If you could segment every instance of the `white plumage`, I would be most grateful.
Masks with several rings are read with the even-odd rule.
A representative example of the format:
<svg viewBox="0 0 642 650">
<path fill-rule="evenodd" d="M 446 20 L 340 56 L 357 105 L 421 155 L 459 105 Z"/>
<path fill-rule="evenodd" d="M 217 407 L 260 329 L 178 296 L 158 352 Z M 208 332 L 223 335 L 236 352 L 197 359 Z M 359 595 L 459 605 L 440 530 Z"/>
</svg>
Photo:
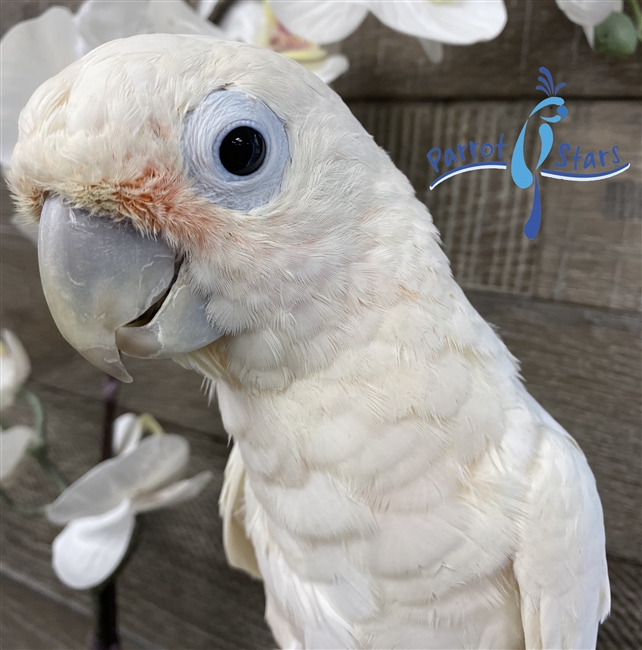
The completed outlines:
<svg viewBox="0 0 642 650">
<path fill-rule="evenodd" d="M 144 36 L 104 45 L 40 88 L 21 117 L 21 137 L 12 162 L 12 185 L 24 212 L 37 216 L 44 193 L 58 193 L 88 209 L 128 218 L 143 232 L 155 231 L 186 256 L 194 289 L 208 296 L 209 318 L 227 334 L 210 346 L 176 358 L 215 382 L 224 425 L 235 441 L 220 500 L 230 563 L 265 580 L 267 620 L 283 648 L 594 648 L 598 624 L 610 610 L 601 507 L 592 475 L 576 442 L 525 392 L 515 361 L 491 327 L 475 311 L 453 279 L 428 212 L 408 182 L 329 88 L 291 60 L 256 48 L 195 37 Z M 183 119 L 211 93 L 225 87 L 261 100 L 286 126 L 290 159 L 276 195 L 244 212 L 205 200 L 189 177 L 181 135 Z"/>
</svg>

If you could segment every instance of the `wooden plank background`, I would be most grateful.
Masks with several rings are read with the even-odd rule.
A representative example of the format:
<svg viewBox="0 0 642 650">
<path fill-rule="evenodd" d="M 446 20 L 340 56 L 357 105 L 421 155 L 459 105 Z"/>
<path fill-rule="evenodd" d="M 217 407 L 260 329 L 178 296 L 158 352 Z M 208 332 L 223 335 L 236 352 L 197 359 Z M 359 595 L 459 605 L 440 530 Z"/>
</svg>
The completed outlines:
<svg viewBox="0 0 642 650">
<path fill-rule="evenodd" d="M 564 97 L 617 98 L 640 97 L 642 80 L 640 68 L 640 52 L 625 61 L 605 58 L 591 50 L 581 29 L 562 15 L 554 0 L 505 0 L 508 12 L 508 22 L 502 34 L 492 42 L 463 47 L 447 46 L 443 62 L 436 64 L 430 63 L 416 40 L 394 32 L 370 16 L 360 30 L 341 44 L 341 49 L 350 59 L 351 71 L 336 82 L 336 90 L 347 99 L 376 99 L 494 98 L 537 97 L 535 72 L 542 65 L 549 67 L 556 82 L 565 81 Z"/>
<path fill-rule="evenodd" d="M 590 51 L 581 32 L 560 13 L 553 0 L 508 0 L 509 24 L 497 41 L 465 48 L 448 47 L 441 65 L 429 64 L 419 45 L 370 19 L 342 45 L 353 67 L 336 85 L 362 123 L 412 181 L 419 196 L 431 210 L 457 278 L 480 313 L 497 327 L 512 352 L 519 358 L 529 391 L 578 439 L 594 471 L 604 506 L 614 613 L 600 633 L 600 649 L 642 648 L 640 603 L 642 599 L 642 470 L 641 453 L 642 353 L 640 344 L 642 137 L 642 53 L 626 61 L 610 61 Z M 129 360 L 134 383 L 122 387 L 121 410 L 152 411 L 166 428 L 186 436 L 192 445 L 191 471 L 212 470 L 216 479 L 196 502 L 147 516 L 142 545 L 118 582 L 125 648 L 268 648 L 274 645 L 263 621 L 262 585 L 225 565 L 216 503 L 229 447 L 215 403 L 208 407 L 197 376 L 171 363 Z M 35 248 L 10 225 L 11 206 L 4 186 L 1 193 L 0 252 L 0 320 L 22 338 L 34 363 L 30 388 L 40 394 L 47 408 L 53 455 L 72 480 L 98 461 L 101 409 L 98 398 L 102 375 L 74 352 L 58 334 L 41 295 Z M 565 141 L 595 151 L 617 144 L 633 167 L 625 175 L 600 183 L 568 183 L 542 179 L 543 222 L 541 235 L 531 243 L 521 233 L 533 196 L 514 187 L 507 173 L 490 171 L 454 177 L 431 192 L 427 188 L 436 175 L 424 156 L 434 145 L 443 148 L 474 139 L 495 142 L 502 132 L 511 145 L 534 104 L 537 68 L 546 64 L 565 87 L 569 117 L 555 127 L 556 143 Z M 0 647 L 5 648 L 78 648 L 84 645 L 91 604 L 87 594 L 71 591 L 57 581 L 50 566 L 50 545 L 58 530 L 43 521 L 24 520 L 1 505 L 0 510 Z M 52 2 L 33 0 L 6 2 L 0 4 L 1 33 L 20 20 L 38 15 Z M 35 470 L 20 475 L 11 489 L 26 503 L 41 503 L 54 496 Z"/>
<path fill-rule="evenodd" d="M 456 278 L 464 288 L 496 291 L 581 304 L 639 310 L 641 285 L 640 242 L 642 219 L 641 189 L 642 159 L 642 112 L 639 101 L 604 101 L 568 100 L 569 118 L 555 125 L 555 144 L 567 142 L 587 154 L 618 145 L 624 162 L 631 162 L 631 170 L 611 180 L 591 183 L 575 183 L 543 178 L 541 184 L 543 222 L 541 234 L 532 242 L 523 236 L 523 227 L 532 206 L 533 190 L 523 191 L 516 187 L 508 173 L 494 170 L 456 176 L 430 191 L 428 186 L 438 176 L 425 156 L 435 146 L 442 150 L 441 172 L 445 171 L 443 156 L 446 148 L 475 141 L 497 143 L 502 133 L 507 144 L 503 160 L 509 162 L 513 144 L 537 100 L 493 101 L 456 101 L 418 102 L 348 102 L 354 113 L 412 182 L 419 197 L 428 205 L 438 226 Z M 536 164 L 536 129 L 528 129 L 526 147 Z M 560 159 L 555 146 L 549 165 Z"/>
</svg>

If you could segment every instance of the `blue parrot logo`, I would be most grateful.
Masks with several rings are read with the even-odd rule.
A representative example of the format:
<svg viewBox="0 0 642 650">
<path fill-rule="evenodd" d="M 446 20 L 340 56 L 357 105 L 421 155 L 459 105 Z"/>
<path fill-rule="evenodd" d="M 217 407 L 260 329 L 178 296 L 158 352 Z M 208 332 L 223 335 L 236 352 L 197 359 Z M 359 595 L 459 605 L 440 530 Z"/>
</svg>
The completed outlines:
<svg viewBox="0 0 642 650">
<path fill-rule="evenodd" d="M 524 124 L 517 141 L 511 160 L 511 175 L 516 185 L 522 189 L 528 189 L 535 182 L 535 189 L 532 210 L 524 229 L 525 236 L 533 240 L 539 232 L 541 221 L 541 202 L 538 182 L 526 163 L 524 153 L 524 144 L 526 132 L 530 119 L 537 113 L 550 106 L 557 106 L 557 115 L 551 117 L 539 116 L 543 122 L 539 127 L 539 133 L 541 149 L 539 157 L 535 170 L 539 169 L 551 151 L 554 139 L 553 130 L 550 125 L 564 120 L 568 114 L 568 110 L 564 104 L 564 99 L 557 96 L 560 89 L 564 87 L 566 83 L 561 83 L 555 86 L 550 72 L 547 68 L 543 67 L 538 70 L 543 75 L 537 78 L 544 85 L 538 85 L 535 89 L 543 91 L 548 98 L 540 102 L 532 111 Z"/>
<path fill-rule="evenodd" d="M 541 224 L 541 201 L 538 176 L 565 181 L 588 182 L 610 179 L 628 170 L 632 164 L 622 161 L 618 153 L 618 144 L 606 150 L 590 151 L 582 156 L 579 145 L 571 156 L 573 149 L 569 143 L 561 143 L 558 148 L 560 161 L 553 163 L 555 167 L 548 169 L 541 168 L 553 148 L 554 137 L 552 125 L 565 119 L 568 115 L 568 110 L 558 92 L 567 85 L 563 83 L 555 85 L 550 71 L 545 67 L 539 67 L 541 85 L 535 86 L 548 97 L 536 105 L 524 123 L 511 156 L 510 167 L 513 182 L 521 189 L 530 188 L 534 184 L 534 197 L 530 216 L 524 227 L 524 235 L 531 240 L 537 237 Z M 428 187 L 431 191 L 445 181 L 461 174 L 486 170 L 507 170 L 509 165 L 502 158 L 505 145 L 503 132 L 497 143 L 487 142 L 483 144 L 471 140 L 468 145 L 459 143 L 442 151 L 441 147 L 433 147 L 427 154 L 428 161 L 438 175 Z M 526 134 L 531 119 L 538 114 L 540 149 L 538 161 L 532 171 L 527 164 L 524 151 Z M 578 168 L 580 160 L 584 161 L 582 170 Z M 572 160 L 572 170 L 565 169 Z M 556 116 L 551 109 L 556 109 Z M 602 169 L 598 171 L 598 163 Z"/>
</svg>

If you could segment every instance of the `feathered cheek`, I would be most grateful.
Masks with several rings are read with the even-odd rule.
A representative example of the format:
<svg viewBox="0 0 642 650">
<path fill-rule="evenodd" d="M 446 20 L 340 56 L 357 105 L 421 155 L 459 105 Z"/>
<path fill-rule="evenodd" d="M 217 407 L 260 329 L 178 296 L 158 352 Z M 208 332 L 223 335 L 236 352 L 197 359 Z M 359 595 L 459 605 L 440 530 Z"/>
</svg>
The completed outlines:
<svg viewBox="0 0 642 650">
<path fill-rule="evenodd" d="M 221 232 L 225 231 L 230 219 L 226 209 L 219 208 L 197 194 L 184 177 L 170 173 L 158 173 L 149 170 L 132 182 L 118 187 L 115 207 L 119 216 L 129 218 L 143 233 L 160 234 L 173 246 L 180 248 L 190 253 L 199 255 L 211 250 Z"/>
</svg>

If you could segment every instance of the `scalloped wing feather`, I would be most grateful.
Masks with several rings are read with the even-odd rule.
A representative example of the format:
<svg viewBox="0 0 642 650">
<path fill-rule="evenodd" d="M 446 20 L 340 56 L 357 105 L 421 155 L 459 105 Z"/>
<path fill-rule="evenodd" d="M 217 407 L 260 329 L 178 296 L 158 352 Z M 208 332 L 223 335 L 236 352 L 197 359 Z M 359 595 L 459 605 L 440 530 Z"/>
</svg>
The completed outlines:
<svg viewBox="0 0 642 650">
<path fill-rule="evenodd" d="M 602 509 L 594 480 L 584 456 L 576 442 L 546 413 L 545 425 L 540 428 L 541 437 L 537 466 L 533 475 L 529 499 L 529 512 L 522 533 L 522 541 L 513 564 L 520 590 L 522 620 L 527 648 L 537 649 L 548 648 L 595 648 L 598 625 L 607 617 L 610 609 L 610 591 L 605 552 L 605 538 Z"/>
<path fill-rule="evenodd" d="M 248 538 L 244 527 L 245 505 L 245 482 L 246 474 L 242 459 L 237 445 L 235 444 L 229 456 L 224 475 L 224 482 L 219 501 L 219 513 L 223 521 L 223 540 L 226 557 L 230 566 L 243 570 L 258 579 L 262 579 L 252 543 Z"/>
</svg>

